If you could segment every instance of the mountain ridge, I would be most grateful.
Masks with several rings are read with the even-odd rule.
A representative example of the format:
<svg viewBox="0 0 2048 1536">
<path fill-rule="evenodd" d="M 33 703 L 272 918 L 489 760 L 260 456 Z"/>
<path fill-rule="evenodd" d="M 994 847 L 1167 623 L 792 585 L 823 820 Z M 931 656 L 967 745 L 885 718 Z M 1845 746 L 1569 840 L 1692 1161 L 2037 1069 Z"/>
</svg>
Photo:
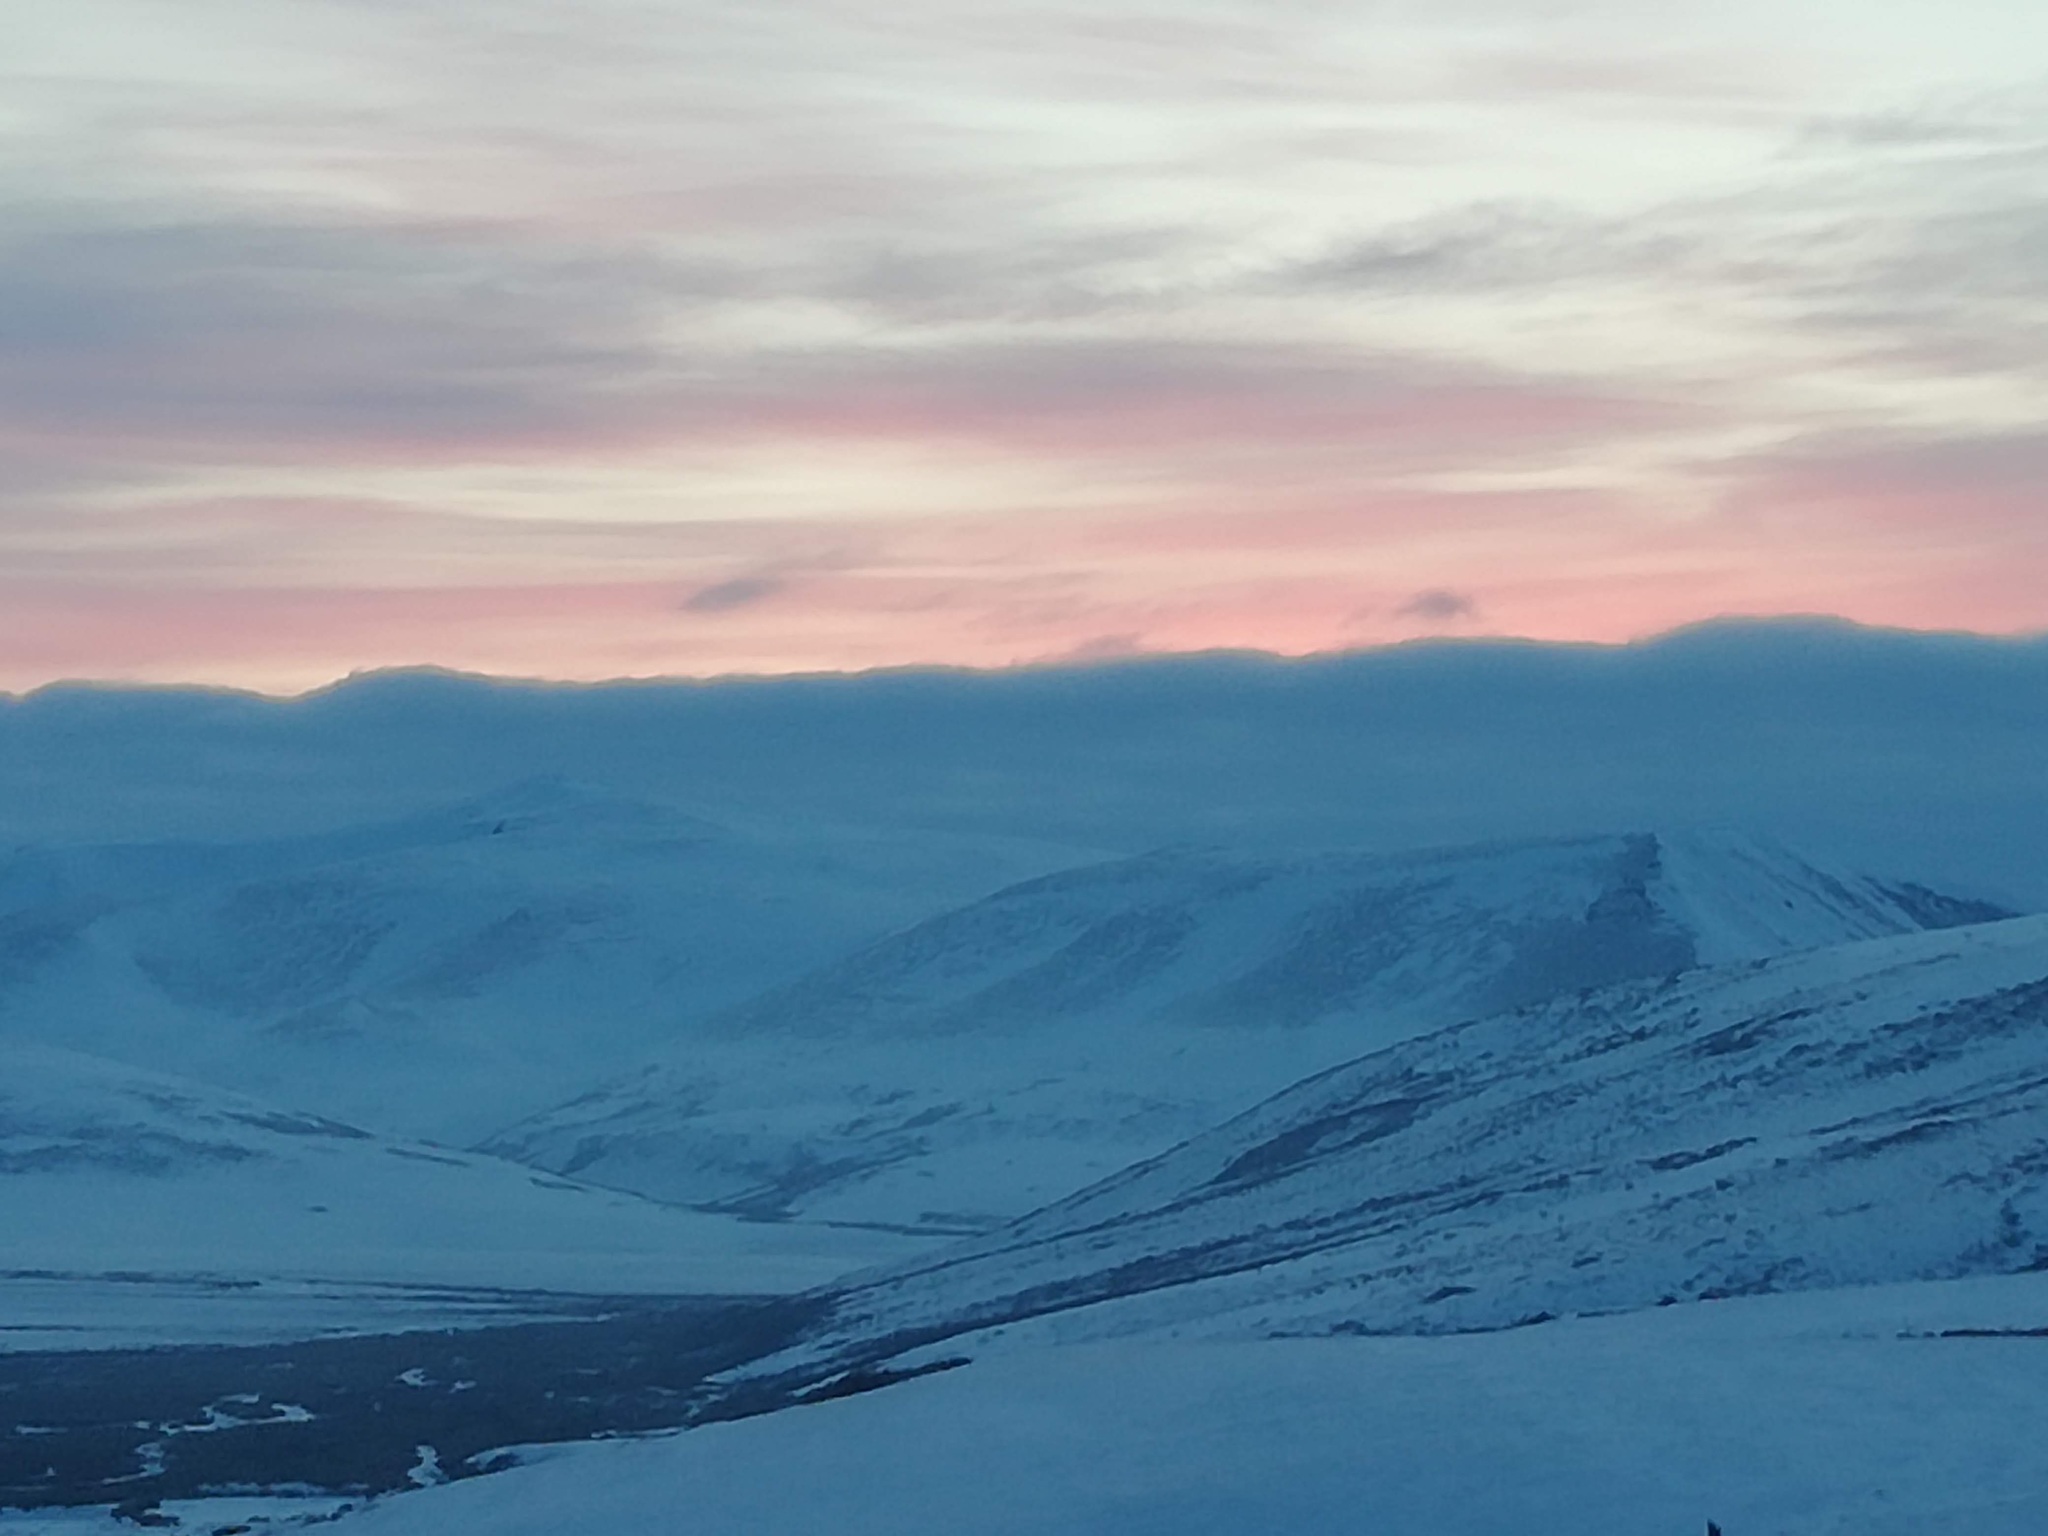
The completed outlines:
<svg viewBox="0 0 2048 1536">
<path fill-rule="evenodd" d="M 995 666 L 972 666 L 940 662 L 910 662 L 843 671 L 634 674 L 592 678 L 492 673 L 430 663 L 401 664 L 357 670 L 293 694 L 276 694 L 229 684 L 198 682 L 144 682 L 105 678 L 60 678 L 23 690 L 0 690 L 0 708 L 37 700 L 124 696 L 292 704 L 363 690 L 414 686 L 438 690 L 451 684 L 521 691 L 688 689 L 882 679 L 1033 676 L 1130 672 L 1187 664 L 1316 667 L 1373 658 L 1449 652 L 1548 652 L 1577 655 L 1708 649 L 1792 640 L 1814 645 L 1882 644 L 2021 648 L 2048 645 L 2048 631 L 2009 633 L 1870 624 L 1837 615 L 1816 613 L 1714 616 L 1622 641 L 1577 641 L 1508 635 L 1424 636 L 1382 644 L 1296 653 L 1228 645 L 1093 659 L 1052 658 Z"/>
<path fill-rule="evenodd" d="M 840 1287 L 840 1324 L 813 1346 L 815 1363 L 882 1359 L 997 1327 L 1025 1337 L 1251 1336 L 1498 1329 L 1552 1317 L 1777 1291 L 2023 1271 L 2048 1265 L 2048 918 L 2024 917 L 1943 932 L 1879 939 L 1618 986 L 1425 1035 L 1309 1078 L 1223 1125 L 990 1234 Z"/>
<path fill-rule="evenodd" d="M 501 1155 L 665 1198 L 774 1216 L 982 1225 L 1061 1194 L 1354 1053 L 1467 1018 L 1620 979 L 1912 930 L 1990 910 L 1923 896 L 1903 904 L 1886 886 L 1819 867 L 1767 842 L 1729 834 L 1548 839 L 1392 855 L 1261 856 L 1221 850 L 1171 850 L 1035 878 L 909 928 L 708 1020 L 637 1072 L 488 1136 L 478 1145 Z"/>
</svg>

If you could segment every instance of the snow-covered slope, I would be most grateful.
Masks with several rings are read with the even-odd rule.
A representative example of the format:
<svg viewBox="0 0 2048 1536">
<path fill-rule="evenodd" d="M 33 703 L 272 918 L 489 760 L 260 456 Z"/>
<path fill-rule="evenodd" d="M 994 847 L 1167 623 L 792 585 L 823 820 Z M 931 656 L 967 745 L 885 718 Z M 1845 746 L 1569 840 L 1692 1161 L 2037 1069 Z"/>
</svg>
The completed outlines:
<svg viewBox="0 0 2048 1536">
<path fill-rule="evenodd" d="M 1072 1310 L 1064 1331 L 1322 1332 L 1492 1329 L 1547 1315 L 1649 1306 L 1662 1301 L 2015 1270 L 2048 1265 L 2048 918 L 2023 918 L 1619 985 L 1418 1038 L 1311 1079 L 1206 1135 L 991 1235 L 851 1290 L 825 1354 L 872 1355 L 973 1328 Z"/>
<path fill-rule="evenodd" d="M 711 1020 L 646 1070 L 494 1136 L 484 1145 L 505 1156 L 667 1198 L 780 1214 L 968 1228 L 1022 1212 L 1192 1135 L 1305 1075 L 1427 1028 L 1623 979 L 1915 930 L 1988 914 L 1988 909 L 1828 871 L 1757 838 L 1699 835 L 1582 838 L 1413 854 L 1273 857 L 1177 850 L 1036 879 L 917 926 Z"/>
<path fill-rule="evenodd" d="M 556 1448 L 509 1472 L 382 1500 L 339 1521 L 333 1536 L 668 1536 L 682 1530 L 764 1536 L 1241 1536 L 1369 1532 L 1376 1536 L 1700 1536 L 1711 1518 L 1732 1536 L 2029 1536 L 2048 1528 L 2048 1459 L 2039 1446 L 2048 1400 L 2040 1337 L 1942 1337 L 1953 1330 L 2032 1330 L 2048 1320 L 2048 1275 L 1680 1307 L 1480 1336 L 1182 1343 L 1138 1341 L 1011 1354 L 877 1392 L 656 1440 Z M 250 1517 L 227 1502 L 166 1507 L 192 1531 Z M 20 1536 L 116 1536 L 112 1521 L 45 1525 L 20 1516 Z"/>
<path fill-rule="evenodd" d="M 264 840 L 32 846 L 0 851 L 0 1038 L 31 1039 L 179 1072 L 375 1128 L 461 1143 L 634 1064 L 662 1043 L 678 1019 L 730 1004 L 906 922 L 1073 855 L 980 837 L 885 837 L 817 825 L 724 823 L 573 784 L 545 779 L 393 820 Z"/>
<path fill-rule="evenodd" d="M 816 1284 L 851 1264 L 906 1250 L 880 1235 L 764 1227 L 667 1207 L 445 1147 L 378 1137 L 341 1122 L 289 1111 L 183 1079 L 37 1045 L 0 1044 L 0 1285 L 74 1277 L 104 1309 L 110 1298 L 90 1288 L 94 1277 L 119 1277 L 126 1285 L 124 1306 L 146 1307 L 152 1276 L 171 1286 L 195 1276 L 232 1284 L 314 1279 L 391 1285 L 462 1286 L 606 1293 L 783 1291 Z"/>
</svg>

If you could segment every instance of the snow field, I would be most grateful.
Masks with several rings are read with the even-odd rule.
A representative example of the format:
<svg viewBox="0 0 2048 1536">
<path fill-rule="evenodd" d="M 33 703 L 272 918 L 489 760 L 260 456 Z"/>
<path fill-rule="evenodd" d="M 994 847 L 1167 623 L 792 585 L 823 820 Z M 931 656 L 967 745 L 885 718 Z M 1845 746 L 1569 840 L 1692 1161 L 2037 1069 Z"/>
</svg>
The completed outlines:
<svg viewBox="0 0 2048 1536">
<path fill-rule="evenodd" d="M 2048 1528 L 2047 1338 L 1928 1338 L 1946 1328 L 2048 1327 L 2048 1276 L 2027 1276 L 1692 1305 L 1473 1336 L 1187 1343 L 1131 1342 L 1022 1351 L 865 1395 L 646 1442 L 547 1449 L 534 1466 L 387 1500 L 339 1522 L 336 1536 L 817 1536 L 1261 1536 L 1283 1532 L 1408 1536 L 1665 1536 L 1697 1536 L 1711 1517 L 1731 1536 L 2030 1536 Z"/>
</svg>

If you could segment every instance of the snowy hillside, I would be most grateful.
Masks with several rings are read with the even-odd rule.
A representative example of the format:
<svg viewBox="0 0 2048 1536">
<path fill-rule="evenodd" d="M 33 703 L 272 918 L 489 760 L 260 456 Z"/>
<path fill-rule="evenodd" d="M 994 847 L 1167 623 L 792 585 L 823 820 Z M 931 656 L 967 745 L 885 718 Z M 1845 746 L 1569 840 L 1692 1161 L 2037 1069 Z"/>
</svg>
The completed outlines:
<svg viewBox="0 0 2048 1536">
<path fill-rule="evenodd" d="M 668 1536 L 683 1530 L 767 1536 L 1243 1536 L 1367 1532 L 1396 1536 L 1700 1536 L 1712 1518 L 1731 1536 L 2035 1536 L 2048 1527 L 2048 1462 L 2038 1442 L 2048 1403 L 2041 1339 L 2004 1335 L 2048 1322 L 2048 1275 L 1755 1299 L 1466 1337 L 1121 1343 L 1010 1354 L 878 1392 L 656 1440 L 556 1448 L 507 1473 L 391 1498 L 339 1521 L 334 1536 Z M 197 1531 L 260 1515 L 224 1500 L 165 1507 Z M 112 1521 L 44 1525 L 31 1514 L 8 1536 L 115 1536 Z"/>
<path fill-rule="evenodd" d="M 2048 1264 L 2048 918 L 2023 918 L 1631 983 L 1419 1037 L 1302 1083 L 1215 1131 L 1002 1230 L 850 1291 L 825 1352 L 867 1356 L 987 1325 L 1064 1312 L 1055 1334 L 1432 1332 L 1503 1327 L 1536 1318 L 1722 1296 L 2021 1270 Z"/>
<path fill-rule="evenodd" d="M 336 1281 L 358 1285 L 541 1289 L 590 1293 L 783 1291 L 816 1284 L 849 1265 L 905 1250 L 881 1235 L 763 1227 L 665 1207 L 444 1147 L 377 1137 L 344 1123 L 277 1108 L 186 1080 L 36 1045 L 0 1045 L 0 1312 L 20 1348 L 23 1333 L 68 1328 L 92 1338 L 133 1321 L 124 1312 L 176 1305 L 184 1283 L 200 1276 L 261 1312 L 268 1298 L 250 1294 L 271 1282 Z M 69 1278 L 77 1305 L 60 1308 L 49 1287 Z M 363 1307 L 389 1320 L 396 1304 L 364 1292 Z M 349 1322 L 350 1310 L 329 1296 L 322 1317 Z"/>
<path fill-rule="evenodd" d="M 1512 1530 L 1888 1536 L 2039 1531 L 2048 1505 L 2039 1360 L 2048 1254 L 2048 916 L 2048 812 L 2048 645 L 1795 625 L 1719 626 L 1636 646 L 1434 645 L 1301 662 L 1217 655 L 1082 668 L 555 688 L 424 673 L 362 677 L 302 700 L 64 686 L 0 705 L 0 1401 L 2 1533 L 113 1529 L 165 1499 L 187 1529 L 288 1528 L 374 1494 L 342 1531 L 1092 1531 L 1212 1536 L 1375 1527 L 1456 1536 Z M 696 1424 L 661 1443 L 582 1442 Z"/>
<path fill-rule="evenodd" d="M 1072 853 L 975 836 L 898 838 L 807 824 L 730 824 L 560 781 L 540 780 L 392 820 L 270 839 L 31 845 L 0 851 L 0 1038 L 30 1039 L 178 1072 L 386 1131 L 462 1143 L 641 1060 L 667 1040 L 677 1021 L 735 1002 L 886 931 L 1023 874 L 1071 861 Z"/>
<path fill-rule="evenodd" d="M 1584 838 L 1412 854 L 1268 857 L 1177 850 L 1040 878 L 921 924 L 708 1021 L 652 1067 L 494 1136 L 483 1145 L 507 1157 L 669 1199 L 782 1214 L 969 1230 L 1025 1211 L 1195 1134 L 1303 1076 L 1423 1030 L 1622 979 L 1887 935 L 1989 915 L 1991 909 L 1827 870 L 1757 838 L 1699 835 Z"/>
</svg>

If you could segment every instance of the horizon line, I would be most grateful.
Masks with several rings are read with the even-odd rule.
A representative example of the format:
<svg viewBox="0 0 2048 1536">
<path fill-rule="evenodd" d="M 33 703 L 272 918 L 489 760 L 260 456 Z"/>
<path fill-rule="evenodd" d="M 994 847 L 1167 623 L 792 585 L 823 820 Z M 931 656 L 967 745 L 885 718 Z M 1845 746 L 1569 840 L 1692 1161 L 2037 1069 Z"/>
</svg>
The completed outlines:
<svg viewBox="0 0 2048 1536">
<path fill-rule="evenodd" d="M 300 703 L 387 678 L 430 678 L 512 688 L 569 689 L 757 684 L 915 676 L 996 677 L 1065 672 L 1094 673 L 1190 661 L 1231 659 L 1285 666 L 1435 649 L 1479 650 L 1490 647 L 1561 652 L 1618 652 L 1647 649 L 1711 632 L 1779 632 L 1986 642 L 1995 645 L 2025 645 L 2048 640 L 2048 627 L 2006 632 L 1877 624 L 1827 612 L 1789 612 L 1781 614 L 1723 614 L 1620 640 L 1572 640 L 1508 634 L 1474 635 L 1435 634 L 1362 645 L 1292 652 L 1252 646 L 1219 646 L 1180 650 L 1140 650 L 1108 656 L 1059 654 L 996 665 L 923 661 L 844 669 L 626 674 L 582 678 L 474 671 L 426 661 L 356 669 L 306 688 L 287 692 L 208 681 L 161 682 L 123 678 L 57 677 L 24 690 L 0 689 L 0 704 L 21 705 L 48 694 L 68 692 L 207 695 L 275 703 Z"/>
</svg>

